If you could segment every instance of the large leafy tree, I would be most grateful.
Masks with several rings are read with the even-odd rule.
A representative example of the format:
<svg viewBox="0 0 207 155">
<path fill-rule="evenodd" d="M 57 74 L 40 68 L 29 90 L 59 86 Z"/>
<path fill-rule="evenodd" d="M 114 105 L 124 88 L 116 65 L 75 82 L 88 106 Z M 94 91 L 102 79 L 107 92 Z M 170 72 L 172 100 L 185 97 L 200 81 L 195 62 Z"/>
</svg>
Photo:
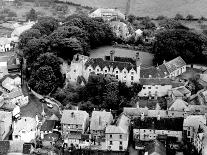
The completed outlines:
<svg viewBox="0 0 207 155">
<path fill-rule="evenodd" d="M 39 68 L 35 73 L 35 70 L 32 74 L 28 84 L 30 84 L 28 85 L 38 93 L 43 95 L 47 95 L 48 94 L 56 87 L 57 87 L 57 82 L 56 84 L 57 79 L 55 75 L 54 74 L 52 67 L 48 66 L 43 66 Z"/>
<path fill-rule="evenodd" d="M 180 56 L 188 63 L 201 63 L 206 61 L 206 57 L 203 53 L 205 47 L 206 42 L 206 38 L 202 35 L 186 30 L 180 30 L 172 29 L 174 30 L 169 30 L 163 31 L 158 34 L 157 34 L 155 43 L 153 48 L 154 58 L 154 64 L 160 64 L 165 60 L 167 61 L 172 59 L 178 56 Z"/>
<path fill-rule="evenodd" d="M 26 16 L 27 20 L 28 22 L 28 20 L 32 21 L 36 21 L 37 19 L 37 15 L 36 11 L 32 8 Z"/>
</svg>

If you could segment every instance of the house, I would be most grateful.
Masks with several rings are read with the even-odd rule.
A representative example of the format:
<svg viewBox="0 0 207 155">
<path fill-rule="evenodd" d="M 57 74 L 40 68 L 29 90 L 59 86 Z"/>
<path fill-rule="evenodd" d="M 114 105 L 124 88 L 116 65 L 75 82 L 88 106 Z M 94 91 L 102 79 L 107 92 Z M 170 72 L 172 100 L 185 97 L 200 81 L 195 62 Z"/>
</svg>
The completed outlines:
<svg viewBox="0 0 207 155">
<path fill-rule="evenodd" d="M 169 77 L 176 77 L 180 75 L 185 72 L 186 72 L 186 64 L 184 60 L 180 57 L 180 56 L 170 61 L 162 63 L 165 65 L 165 66 L 168 72 Z"/>
<path fill-rule="evenodd" d="M 104 19 L 105 20 L 110 20 L 115 18 L 116 19 L 125 19 L 125 15 L 123 13 L 122 14 L 120 10 L 116 9 L 112 9 L 106 8 L 108 9 L 103 8 L 99 8 L 93 12 L 89 14 L 89 17 L 93 18 L 100 17 Z"/>
<path fill-rule="evenodd" d="M 17 102 L 20 106 L 21 107 L 25 105 L 29 102 L 28 96 L 24 96 L 24 95 L 21 90 L 17 91 L 14 91 L 4 95 L 4 100 L 5 104 L 6 104 L 10 107 L 15 107 L 15 106 Z"/>
<path fill-rule="evenodd" d="M 69 146 L 72 144 L 77 146 L 78 147 L 79 142 L 81 138 L 81 134 L 85 134 L 84 133 L 88 127 L 89 115 L 86 111 L 76 110 L 64 110 L 62 116 L 61 121 L 62 131 L 62 135 L 65 143 Z"/>
<path fill-rule="evenodd" d="M 128 147 L 129 134 L 130 118 L 123 113 L 118 119 L 116 123 L 116 125 L 110 125 L 106 127 L 105 135 L 106 139 L 106 147 L 108 150 L 117 151 L 126 151 L 126 150 Z"/>
<path fill-rule="evenodd" d="M 130 36 L 130 34 L 129 30 L 128 25 L 122 22 L 118 21 L 114 21 L 110 22 L 110 27 L 111 27 L 113 32 L 115 33 L 117 38 L 126 39 Z"/>
<path fill-rule="evenodd" d="M 14 46 L 13 42 L 12 42 L 11 38 L 3 37 L 1 37 L 0 40 L 0 52 L 7 52 L 11 50 Z"/>
<path fill-rule="evenodd" d="M 90 125 L 90 131 L 94 138 L 98 138 L 99 137 L 104 136 L 106 127 L 107 126 L 111 124 L 113 120 L 113 116 L 112 116 L 111 112 L 106 112 L 105 110 L 103 111 L 93 111 L 92 114 L 90 122 L 91 122 Z"/>
<path fill-rule="evenodd" d="M 12 114 L 11 112 L 1 111 L 0 112 L 0 140 L 5 140 L 6 136 L 7 137 L 11 130 L 12 124 Z"/>
<path fill-rule="evenodd" d="M 44 136 L 44 135 L 49 134 L 54 132 L 52 131 L 59 131 L 60 123 L 59 121 L 53 120 L 45 120 L 42 125 L 40 129 L 40 135 L 43 140 Z"/>
<path fill-rule="evenodd" d="M 168 106 L 168 109 L 174 111 L 184 111 L 188 109 L 188 103 L 184 101 L 181 99 L 176 99 L 176 100 L 171 102 Z"/>
<path fill-rule="evenodd" d="M 200 125 L 205 124 L 206 126 L 206 117 L 203 115 L 191 115 L 187 116 L 184 120 L 183 125 L 183 133 L 185 138 L 190 142 L 192 142 L 195 135 L 198 131 Z"/>
<path fill-rule="evenodd" d="M 9 150 L 10 146 L 10 145 L 9 141 L 0 141 L 0 154 L 3 154 L 1 155 L 6 154 L 7 154 Z"/>
<path fill-rule="evenodd" d="M 157 140 L 153 141 L 154 142 L 148 144 L 146 147 L 145 151 L 145 155 L 166 155 L 166 148 L 165 147 L 160 141 Z"/>
<path fill-rule="evenodd" d="M 115 51 L 111 51 L 109 57 L 108 55 L 104 58 L 106 59 L 100 58 L 91 58 L 78 54 L 74 55 L 74 57 L 71 63 L 70 70 L 66 74 L 66 78 L 72 83 L 77 83 L 77 80 L 78 76 L 83 76 L 86 81 L 88 81 L 89 75 L 92 73 L 98 74 L 109 75 L 108 74 L 113 76 L 118 80 L 122 82 L 124 82 L 129 86 L 133 84 L 134 83 L 139 82 L 140 72 L 140 64 L 139 53 L 136 54 L 136 58 L 132 59 L 133 58 L 116 57 L 115 55 Z"/>
<path fill-rule="evenodd" d="M 26 142 L 30 142 L 36 138 L 37 128 L 37 123 L 35 118 L 29 117 L 22 117 L 21 119 L 16 121 L 16 122 L 13 123 L 13 132 L 12 137 L 14 141 L 20 140 Z"/>
<path fill-rule="evenodd" d="M 133 137 L 135 141 L 150 141 L 154 140 L 159 139 L 159 137 L 165 136 L 167 138 L 172 138 L 172 141 L 177 142 L 181 142 L 182 138 L 183 122 L 184 118 L 182 117 L 161 117 L 158 112 L 157 117 L 156 115 L 145 117 L 144 113 L 143 115 L 142 113 L 141 117 L 137 117 L 133 119 Z"/>
<path fill-rule="evenodd" d="M 2 80 L 1 78 L 2 84 L 1 82 L 3 89 L 4 87 L 7 91 L 11 92 L 12 91 L 19 90 L 21 86 L 21 77 L 17 74 L 13 75 L 9 74 L 7 76 L 6 74 L 3 78 Z"/>
<path fill-rule="evenodd" d="M 172 84 L 171 79 L 167 78 L 161 78 L 163 79 L 159 78 L 141 78 L 140 80 L 140 84 L 143 85 L 141 90 L 138 95 L 140 97 L 153 97 L 153 98 L 165 96 L 169 93 L 167 92 L 172 89 Z"/>
</svg>

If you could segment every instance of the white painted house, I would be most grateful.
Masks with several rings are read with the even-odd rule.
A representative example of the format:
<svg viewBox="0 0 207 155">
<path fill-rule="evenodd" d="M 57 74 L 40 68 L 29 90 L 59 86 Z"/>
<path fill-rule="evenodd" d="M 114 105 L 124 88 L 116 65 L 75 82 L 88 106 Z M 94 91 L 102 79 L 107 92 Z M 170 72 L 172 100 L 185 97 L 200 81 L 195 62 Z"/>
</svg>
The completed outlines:
<svg viewBox="0 0 207 155">
<path fill-rule="evenodd" d="M 106 149 L 114 151 L 126 151 L 128 147 L 129 134 L 130 118 L 124 114 L 120 114 L 122 115 L 118 118 L 117 123 L 116 125 L 110 125 L 106 127 L 105 135 L 106 139 Z"/>
<path fill-rule="evenodd" d="M 14 141 L 18 140 L 26 142 L 30 142 L 36 138 L 37 128 L 37 123 L 35 118 L 29 117 L 22 117 L 21 119 L 16 121 L 16 122 L 13 123 L 13 132 L 12 136 Z"/>
</svg>

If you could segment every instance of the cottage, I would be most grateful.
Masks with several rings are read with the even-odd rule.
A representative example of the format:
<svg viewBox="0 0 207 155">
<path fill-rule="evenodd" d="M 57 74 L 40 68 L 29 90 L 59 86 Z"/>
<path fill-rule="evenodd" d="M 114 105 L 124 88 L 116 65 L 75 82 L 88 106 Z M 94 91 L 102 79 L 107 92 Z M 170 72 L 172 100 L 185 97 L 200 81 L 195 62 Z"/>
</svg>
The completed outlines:
<svg viewBox="0 0 207 155">
<path fill-rule="evenodd" d="M 106 127 L 105 135 L 106 139 L 106 148 L 113 151 L 126 151 L 126 150 L 128 146 L 129 134 L 130 118 L 123 113 L 118 119 L 116 125 L 110 125 Z"/>
<path fill-rule="evenodd" d="M 37 125 L 38 125 L 35 118 L 27 117 L 22 117 L 21 119 L 16 121 L 16 122 L 13 123 L 13 135 L 12 133 L 13 140 L 20 140 L 26 142 L 30 142 L 36 138 L 37 129 Z"/>
<path fill-rule="evenodd" d="M 111 124 L 113 120 L 113 116 L 112 116 L 111 112 L 106 112 L 105 110 L 103 111 L 94 111 L 92 112 L 90 127 L 90 131 L 94 138 L 98 138 L 99 137 L 104 136 L 105 132 L 106 125 L 107 126 Z"/>
<path fill-rule="evenodd" d="M 93 12 L 89 14 L 89 17 L 93 18 L 100 17 L 104 19 L 105 20 L 110 20 L 115 18 L 116 19 L 125 19 L 125 15 L 123 13 L 122 14 L 120 10 L 116 9 L 110 9 L 100 8 L 98 9 Z"/>
<path fill-rule="evenodd" d="M 11 130 L 12 124 L 12 114 L 11 112 L 1 111 L 0 112 L 0 140 L 4 140 L 8 135 L 8 134 Z"/>
<path fill-rule="evenodd" d="M 78 147 L 79 142 L 81 139 L 81 135 L 84 134 L 84 133 L 88 127 L 89 115 L 86 111 L 76 110 L 64 110 L 63 113 L 61 120 L 62 131 L 62 135 L 64 139 L 64 143 L 65 143 L 69 146 L 72 144 L 77 146 Z"/>
</svg>

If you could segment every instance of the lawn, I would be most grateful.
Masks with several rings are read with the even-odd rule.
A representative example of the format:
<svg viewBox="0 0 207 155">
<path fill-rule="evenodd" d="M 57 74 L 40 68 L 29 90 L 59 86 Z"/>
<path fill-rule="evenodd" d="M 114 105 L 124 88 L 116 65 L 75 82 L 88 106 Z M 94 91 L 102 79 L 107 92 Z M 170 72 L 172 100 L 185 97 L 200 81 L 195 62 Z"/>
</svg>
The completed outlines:
<svg viewBox="0 0 207 155">
<path fill-rule="evenodd" d="M 111 46 L 104 46 L 106 47 L 102 47 L 92 50 L 90 53 L 90 57 L 93 58 L 103 58 L 107 55 L 110 55 L 110 51 L 113 50 L 115 50 L 115 55 L 119 57 L 124 57 L 135 58 L 137 52 L 139 52 L 140 59 L 142 63 L 143 66 L 152 66 L 153 64 L 153 54 L 141 51 L 130 50 L 128 49 L 119 48 L 115 48 Z"/>
<path fill-rule="evenodd" d="M 67 16 L 72 14 L 77 13 L 81 11 L 81 12 L 85 12 L 90 11 L 73 5 L 65 4 L 57 4 L 57 3 L 49 5 L 50 6 L 36 6 L 36 4 L 32 2 L 22 2 L 22 6 L 17 6 L 13 3 L 6 3 L 0 8 L 0 12 L 1 11 L 5 9 L 9 9 L 11 11 L 16 13 L 17 14 L 17 18 L 20 19 L 25 18 L 27 13 L 33 8 L 37 12 L 39 16 L 50 16 L 57 17 L 61 15 Z M 64 6 L 62 5 L 67 5 L 68 7 L 67 12 L 63 14 L 64 13 L 58 12 L 56 11 L 55 6 Z"/>
<path fill-rule="evenodd" d="M 162 15 L 170 17 L 174 17 L 176 13 L 180 13 L 186 16 L 189 14 L 195 15 L 193 16 L 197 17 L 206 16 L 207 14 L 207 4 L 206 0 L 130 0 L 131 5 L 130 9 L 130 13 L 135 15 L 138 16 L 144 16 L 157 17 L 158 15 Z M 121 10 L 124 14 L 126 12 L 126 8 L 127 0 L 74 0 L 66 0 L 69 2 L 80 4 L 84 6 L 96 7 L 111 8 L 117 8 Z"/>
</svg>

